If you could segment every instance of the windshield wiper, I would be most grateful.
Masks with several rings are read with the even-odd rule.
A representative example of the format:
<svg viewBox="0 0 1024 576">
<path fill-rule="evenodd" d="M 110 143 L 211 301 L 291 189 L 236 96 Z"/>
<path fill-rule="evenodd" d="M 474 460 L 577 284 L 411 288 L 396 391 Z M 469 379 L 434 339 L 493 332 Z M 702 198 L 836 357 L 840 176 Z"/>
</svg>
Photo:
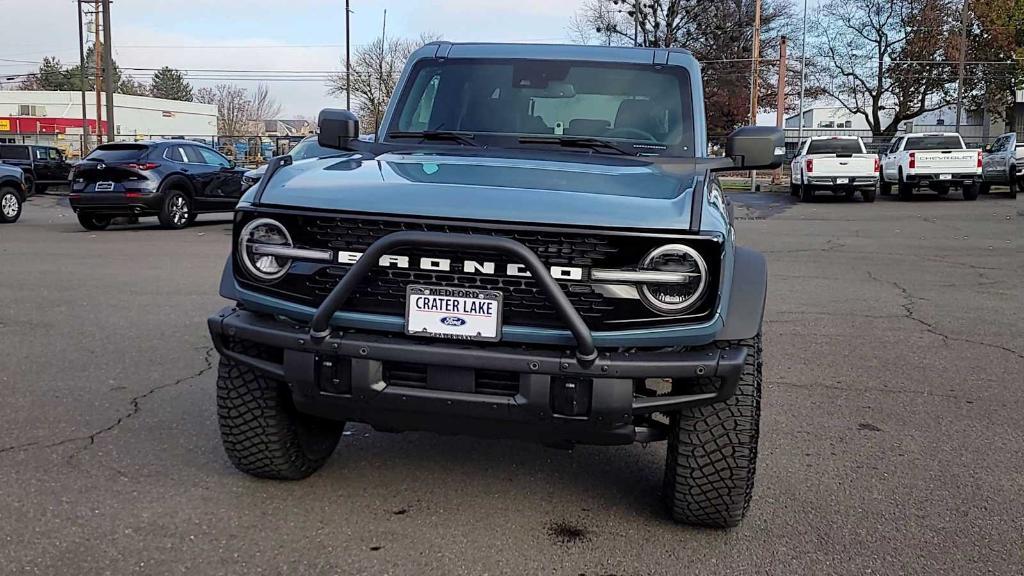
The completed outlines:
<svg viewBox="0 0 1024 576">
<path fill-rule="evenodd" d="M 550 137 L 536 136 L 520 137 L 518 142 L 525 144 L 551 144 L 556 143 L 564 147 L 589 148 L 593 150 L 610 150 L 623 155 L 636 155 L 634 152 L 627 150 L 607 141 L 596 138 L 589 137 L 567 136 Z"/>
<path fill-rule="evenodd" d="M 417 138 L 423 140 L 452 141 L 468 146 L 481 147 L 481 145 L 473 140 L 474 135 L 452 131 L 434 130 L 416 132 L 400 131 L 390 132 L 386 134 L 387 138 L 403 139 L 404 138 Z"/>
</svg>

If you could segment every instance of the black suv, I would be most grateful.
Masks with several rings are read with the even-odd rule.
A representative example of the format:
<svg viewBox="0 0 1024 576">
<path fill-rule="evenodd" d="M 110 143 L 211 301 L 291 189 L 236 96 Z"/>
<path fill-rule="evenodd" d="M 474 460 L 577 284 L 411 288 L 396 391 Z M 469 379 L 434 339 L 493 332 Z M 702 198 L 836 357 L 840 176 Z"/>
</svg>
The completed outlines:
<svg viewBox="0 0 1024 576">
<path fill-rule="evenodd" d="M 73 169 L 70 203 L 83 227 L 90 230 L 104 230 L 115 216 L 157 216 L 164 228 L 179 229 L 190 225 L 200 213 L 225 212 L 233 210 L 242 192 L 241 181 L 244 171 L 233 162 L 211 148 L 191 141 L 172 140 L 106 144 L 99 146 Z"/>
<path fill-rule="evenodd" d="M 55 185 L 68 185 L 71 166 L 66 160 L 63 154 L 58 148 L 47 146 L 16 144 L 5 144 L 0 146 L 0 162 L 21 168 L 25 175 L 25 182 L 27 194 L 40 193 L 45 192 L 48 186 Z"/>
</svg>

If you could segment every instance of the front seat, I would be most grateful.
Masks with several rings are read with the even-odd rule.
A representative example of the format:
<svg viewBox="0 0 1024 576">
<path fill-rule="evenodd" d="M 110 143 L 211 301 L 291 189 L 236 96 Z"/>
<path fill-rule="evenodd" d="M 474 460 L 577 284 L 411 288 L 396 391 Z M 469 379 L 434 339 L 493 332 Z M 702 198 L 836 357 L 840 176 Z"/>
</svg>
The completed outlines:
<svg viewBox="0 0 1024 576">
<path fill-rule="evenodd" d="M 663 132 L 655 114 L 654 106 L 647 100 L 628 99 L 622 101 L 618 108 L 613 129 L 621 129 L 626 128 L 639 130 L 654 135 Z"/>
</svg>

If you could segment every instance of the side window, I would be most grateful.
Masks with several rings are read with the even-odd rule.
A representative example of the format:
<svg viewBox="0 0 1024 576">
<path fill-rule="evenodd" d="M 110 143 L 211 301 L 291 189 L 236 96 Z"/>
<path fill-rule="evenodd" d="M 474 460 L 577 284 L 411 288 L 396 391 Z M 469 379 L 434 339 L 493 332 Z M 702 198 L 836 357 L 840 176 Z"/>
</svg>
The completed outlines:
<svg viewBox="0 0 1024 576">
<path fill-rule="evenodd" d="M 59 162 L 63 161 L 63 157 L 61 152 L 57 149 L 51 147 L 48 151 L 49 160 Z"/>
<path fill-rule="evenodd" d="M 201 154 L 197 150 L 194 146 L 182 146 L 181 148 L 186 158 L 188 163 L 197 164 L 204 164 L 206 163 Z"/>
<path fill-rule="evenodd" d="M 180 146 L 170 146 L 165 149 L 164 154 L 164 158 L 172 161 L 186 164 L 187 160 Z"/>
<path fill-rule="evenodd" d="M 39 147 L 33 149 L 34 153 L 35 160 L 40 161 L 45 161 L 49 159 L 47 149 L 43 148 L 37 148 Z"/>
<path fill-rule="evenodd" d="M 203 147 L 191 147 L 200 153 L 205 163 L 222 167 L 227 167 L 231 164 L 226 158 L 214 151 Z"/>
<path fill-rule="evenodd" d="M 29 160 L 31 159 L 28 148 L 27 146 L 19 145 L 10 145 L 8 146 L 0 146 L 0 158 L 11 160 Z"/>
</svg>

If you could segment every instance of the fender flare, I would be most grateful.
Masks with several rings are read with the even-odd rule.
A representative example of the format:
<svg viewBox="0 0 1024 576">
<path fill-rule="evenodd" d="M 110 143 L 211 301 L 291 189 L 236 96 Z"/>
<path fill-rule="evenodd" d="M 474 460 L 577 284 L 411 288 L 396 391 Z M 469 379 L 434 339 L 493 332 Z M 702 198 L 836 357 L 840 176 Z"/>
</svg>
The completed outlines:
<svg viewBox="0 0 1024 576">
<path fill-rule="evenodd" d="M 735 250 L 732 283 L 724 326 L 716 337 L 717 340 L 742 340 L 752 338 L 760 332 L 763 320 L 767 291 L 767 265 L 765 257 L 760 253 L 750 248 L 736 247 Z"/>
<path fill-rule="evenodd" d="M 181 174 L 176 173 L 164 178 L 159 187 L 159 193 L 163 194 L 175 184 L 180 183 L 182 184 L 181 188 L 191 199 L 195 199 L 195 191 L 192 184 L 188 178 Z"/>
</svg>

